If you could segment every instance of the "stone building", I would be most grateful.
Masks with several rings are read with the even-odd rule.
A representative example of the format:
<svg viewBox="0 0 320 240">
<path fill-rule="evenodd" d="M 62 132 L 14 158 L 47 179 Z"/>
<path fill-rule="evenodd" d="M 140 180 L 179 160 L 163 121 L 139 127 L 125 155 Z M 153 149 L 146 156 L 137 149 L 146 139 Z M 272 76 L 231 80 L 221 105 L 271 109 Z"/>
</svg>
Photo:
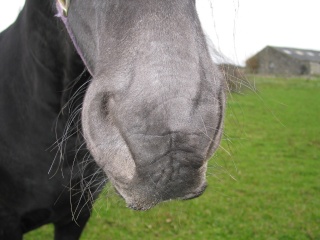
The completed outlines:
<svg viewBox="0 0 320 240">
<path fill-rule="evenodd" d="M 255 55 L 247 60 L 246 63 L 248 70 L 254 73 L 264 74 L 279 75 L 320 75 L 320 51 L 309 50 L 280 47 L 267 46 Z"/>
</svg>

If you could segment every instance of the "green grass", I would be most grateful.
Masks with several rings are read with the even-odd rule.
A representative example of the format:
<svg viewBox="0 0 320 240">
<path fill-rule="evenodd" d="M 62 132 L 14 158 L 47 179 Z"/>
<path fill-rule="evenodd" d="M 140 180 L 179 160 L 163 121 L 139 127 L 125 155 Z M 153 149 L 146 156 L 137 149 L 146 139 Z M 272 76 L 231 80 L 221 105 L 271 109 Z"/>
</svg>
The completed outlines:
<svg viewBox="0 0 320 240">
<path fill-rule="evenodd" d="M 84 232 L 81 240 L 110 239 L 236 239 L 280 239 L 287 240 L 320 239 L 320 79 L 311 80 L 301 79 L 289 79 L 257 77 L 254 79 L 258 92 L 254 93 L 249 91 L 244 94 L 231 94 L 229 98 L 225 130 L 225 137 L 222 142 L 222 147 L 210 161 L 208 173 L 209 188 L 200 198 L 189 201 L 172 202 L 162 204 L 147 212 L 136 212 L 126 208 L 124 202 L 117 197 L 111 189 L 107 194 L 103 194 L 96 204 L 93 215 Z M 52 226 L 46 226 L 25 236 L 26 240 L 53 239 Z"/>
</svg>

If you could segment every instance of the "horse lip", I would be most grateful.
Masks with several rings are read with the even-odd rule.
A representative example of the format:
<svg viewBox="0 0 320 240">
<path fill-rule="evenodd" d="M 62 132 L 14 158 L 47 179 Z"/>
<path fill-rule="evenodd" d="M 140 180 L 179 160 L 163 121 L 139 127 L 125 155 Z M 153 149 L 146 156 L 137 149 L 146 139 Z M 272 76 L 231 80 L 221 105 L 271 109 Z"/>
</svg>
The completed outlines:
<svg viewBox="0 0 320 240">
<path fill-rule="evenodd" d="M 146 211 L 154 207 L 159 202 L 151 202 L 147 204 L 142 204 L 136 203 L 132 204 L 128 204 L 127 207 L 133 210 L 140 211 Z M 203 194 L 207 186 L 207 184 L 205 183 L 201 186 L 200 190 L 190 193 L 179 199 L 184 200 L 190 200 L 198 197 Z M 169 201 L 173 200 L 174 199 L 169 199 Z"/>
<path fill-rule="evenodd" d="M 150 209 L 156 205 L 158 203 L 152 203 L 147 205 L 137 204 L 128 204 L 127 207 L 133 210 L 140 211 L 146 211 Z"/>
<path fill-rule="evenodd" d="M 207 187 L 207 183 L 205 183 L 201 186 L 200 190 L 198 190 L 194 192 L 188 194 L 181 198 L 183 200 L 190 200 L 198 197 L 202 195 L 206 189 Z"/>
<path fill-rule="evenodd" d="M 136 202 L 132 203 L 127 203 L 127 207 L 133 210 L 140 211 L 146 211 L 154 207 L 154 206 L 158 204 L 158 201 L 152 201 L 154 202 L 149 202 L 148 204 Z M 120 192 L 116 187 L 114 187 L 116 194 L 121 197 L 125 202 L 126 200 L 126 199 Z"/>
<path fill-rule="evenodd" d="M 129 208 L 136 211 L 146 211 L 152 208 L 158 204 L 160 202 L 158 201 L 151 201 L 153 202 L 149 202 L 146 204 L 145 202 L 141 203 L 137 202 L 132 203 L 128 203 L 127 206 Z M 180 200 L 190 200 L 198 197 L 202 195 L 206 189 L 207 187 L 207 183 L 204 183 L 200 188 L 200 189 L 194 192 L 189 193 L 183 197 L 180 198 Z M 116 191 L 125 201 L 125 198 L 116 190 Z M 170 201 L 175 199 L 169 199 L 165 201 Z M 179 200 L 179 198 L 176 199 Z"/>
<path fill-rule="evenodd" d="M 132 196 L 129 190 L 128 194 L 130 195 L 127 195 L 127 191 L 123 192 L 121 190 L 121 186 L 119 190 L 119 185 L 116 183 L 113 184 L 116 194 L 120 196 L 126 203 L 128 208 L 138 211 L 146 211 L 154 207 L 161 202 L 164 202 L 174 200 L 188 200 L 196 198 L 202 195 L 206 189 L 207 185 L 206 181 L 203 181 L 198 187 L 194 188 L 190 188 L 190 190 L 184 191 L 184 194 L 174 196 L 176 195 L 173 193 L 170 198 L 170 196 L 161 195 L 161 194 L 156 196 L 152 194 L 146 194 L 148 195 L 135 193 Z M 130 189 L 133 190 L 133 189 L 127 186 L 126 190 Z"/>
<path fill-rule="evenodd" d="M 117 189 L 117 188 L 114 187 L 114 189 L 117 195 L 121 197 L 123 199 L 125 199 Z"/>
</svg>

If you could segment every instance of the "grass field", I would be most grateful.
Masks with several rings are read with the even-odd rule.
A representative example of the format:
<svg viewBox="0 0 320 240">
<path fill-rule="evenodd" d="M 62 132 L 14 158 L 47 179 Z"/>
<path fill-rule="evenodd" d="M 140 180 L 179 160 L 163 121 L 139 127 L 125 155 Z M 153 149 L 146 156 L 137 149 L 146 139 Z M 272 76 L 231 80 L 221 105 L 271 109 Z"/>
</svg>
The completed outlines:
<svg viewBox="0 0 320 240">
<path fill-rule="evenodd" d="M 222 143 L 222 147 L 210 161 L 208 173 L 209 188 L 200 198 L 189 201 L 164 203 L 147 212 L 136 212 L 126 208 L 124 202 L 117 197 L 109 187 L 96 204 L 93 215 L 82 236 L 82 240 L 151 239 L 274 239 L 290 240 L 320 239 L 320 79 L 309 80 L 303 79 L 287 79 L 255 77 L 254 81 L 258 93 L 247 91 L 243 94 L 231 94 L 229 98 L 224 138 Z M 24 239 L 31 240 L 53 239 L 52 226 L 47 226 L 28 234 Z"/>
</svg>

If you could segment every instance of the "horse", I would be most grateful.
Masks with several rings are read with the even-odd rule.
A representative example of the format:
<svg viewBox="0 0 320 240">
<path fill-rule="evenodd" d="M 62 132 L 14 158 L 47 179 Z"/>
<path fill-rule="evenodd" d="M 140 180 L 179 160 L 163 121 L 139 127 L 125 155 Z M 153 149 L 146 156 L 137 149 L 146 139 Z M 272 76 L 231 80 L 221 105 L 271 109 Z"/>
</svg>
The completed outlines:
<svg viewBox="0 0 320 240">
<path fill-rule="evenodd" d="M 218 147 L 222 136 L 225 105 L 225 98 L 223 78 L 210 56 L 208 46 L 197 14 L 195 0 L 47 0 L 26 0 L 25 5 L 14 24 L 0 34 L 0 235 L 0 239 L 22 239 L 24 233 L 53 222 L 56 240 L 78 240 L 90 216 L 92 205 L 108 180 L 130 209 L 147 210 L 161 202 L 175 199 L 186 200 L 200 196 L 206 189 L 206 172 L 208 160 Z"/>
</svg>

